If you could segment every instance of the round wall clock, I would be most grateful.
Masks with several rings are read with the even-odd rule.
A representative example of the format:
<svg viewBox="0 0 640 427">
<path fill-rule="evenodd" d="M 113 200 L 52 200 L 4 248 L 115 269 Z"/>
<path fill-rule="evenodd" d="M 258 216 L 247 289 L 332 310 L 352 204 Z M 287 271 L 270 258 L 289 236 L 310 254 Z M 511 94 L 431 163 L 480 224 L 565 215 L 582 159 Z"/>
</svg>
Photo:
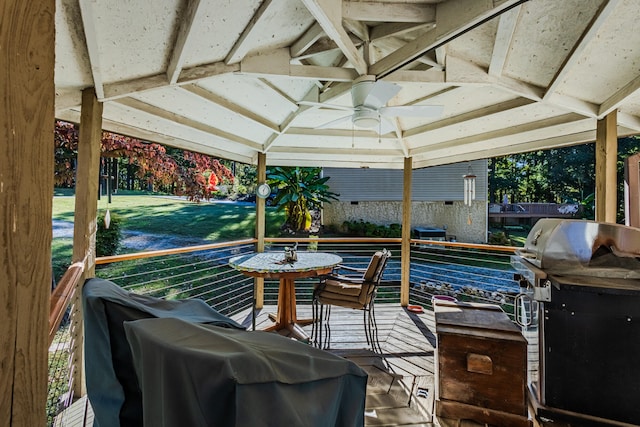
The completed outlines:
<svg viewBox="0 0 640 427">
<path fill-rule="evenodd" d="M 266 183 L 263 183 L 258 186 L 256 191 L 256 195 L 261 198 L 266 198 L 271 194 L 271 190 L 270 186 Z"/>
</svg>

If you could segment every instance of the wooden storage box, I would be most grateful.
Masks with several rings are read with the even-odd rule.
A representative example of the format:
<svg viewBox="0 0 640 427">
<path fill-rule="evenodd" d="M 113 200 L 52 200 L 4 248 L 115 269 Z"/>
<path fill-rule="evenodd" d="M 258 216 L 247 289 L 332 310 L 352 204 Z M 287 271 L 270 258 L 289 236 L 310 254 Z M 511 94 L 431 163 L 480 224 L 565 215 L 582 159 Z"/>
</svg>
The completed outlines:
<svg viewBox="0 0 640 427">
<path fill-rule="evenodd" d="M 497 305 L 461 303 L 438 301 L 435 305 L 437 344 L 436 385 L 436 415 L 446 418 L 457 419 L 469 419 L 484 423 L 503 427 L 514 426 L 530 426 L 526 397 L 526 367 L 527 343 L 519 329 Z"/>
</svg>

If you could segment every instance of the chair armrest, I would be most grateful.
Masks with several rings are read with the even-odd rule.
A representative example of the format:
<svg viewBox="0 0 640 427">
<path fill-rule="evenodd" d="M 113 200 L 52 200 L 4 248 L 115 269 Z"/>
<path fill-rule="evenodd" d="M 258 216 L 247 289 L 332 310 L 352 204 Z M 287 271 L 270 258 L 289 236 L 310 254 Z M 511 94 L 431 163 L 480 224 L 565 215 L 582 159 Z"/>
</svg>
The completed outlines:
<svg viewBox="0 0 640 427">
<path fill-rule="evenodd" d="M 364 283 L 364 280 L 360 277 L 349 276 L 336 274 L 330 274 L 325 277 L 324 280 L 332 280 L 354 284 L 360 284 Z"/>
<path fill-rule="evenodd" d="M 334 270 L 345 270 L 357 272 L 364 274 L 365 271 L 366 273 L 366 268 L 360 268 L 352 267 L 340 264 L 335 267 L 334 266 Z"/>
</svg>

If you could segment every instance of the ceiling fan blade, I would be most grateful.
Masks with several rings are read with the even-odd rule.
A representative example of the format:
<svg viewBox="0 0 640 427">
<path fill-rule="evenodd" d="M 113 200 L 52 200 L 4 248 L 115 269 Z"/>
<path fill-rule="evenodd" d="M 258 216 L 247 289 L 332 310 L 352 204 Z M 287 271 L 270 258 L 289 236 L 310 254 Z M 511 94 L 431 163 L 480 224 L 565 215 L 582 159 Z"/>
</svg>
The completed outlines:
<svg viewBox="0 0 640 427">
<path fill-rule="evenodd" d="M 383 106 L 401 90 L 400 86 L 393 83 L 389 83 L 384 81 L 377 81 L 370 85 L 370 89 L 364 98 L 363 104 L 377 109 Z"/>
<path fill-rule="evenodd" d="M 337 110 L 350 111 L 350 112 L 354 111 L 353 107 L 342 106 L 333 104 L 328 104 L 310 101 L 300 101 L 296 103 L 299 105 L 311 106 L 314 107 L 332 109 Z"/>
<path fill-rule="evenodd" d="M 347 116 L 344 116 L 340 118 L 331 121 L 315 127 L 315 129 L 323 129 L 330 128 L 343 122 L 351 121 L 352 117 L 351 115 Z"/>
<path fill-rule="evenodd" d="M 413 105 L 411 106 L 397 106 L 383 107 L 379 109 L 379 113 L 384 116 L 407 117 L 437 117 L 442 114 L 444 107 L 436 105 Z"/>
</svg>

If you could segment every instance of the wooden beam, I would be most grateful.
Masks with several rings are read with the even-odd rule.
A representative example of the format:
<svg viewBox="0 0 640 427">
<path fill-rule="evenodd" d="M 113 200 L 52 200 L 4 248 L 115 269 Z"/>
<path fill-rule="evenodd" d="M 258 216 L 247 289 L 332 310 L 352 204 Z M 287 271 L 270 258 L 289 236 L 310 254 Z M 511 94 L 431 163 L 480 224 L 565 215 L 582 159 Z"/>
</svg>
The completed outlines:
<svg viewBox="0 0 640 427">
<path fill-rule="evenodd" d="M 489 118 L 490 116 L 525 107 L 532 104 L 533 101 L 523 98 L 517 98 L 512 100 L 471 111 L 454 116 L 432 122 L 428 124 L 404 131 L 403 137 L 410 137 L 422 134 L 446 127 L 451 126 L 456 126 L 472 120 L 483 119 Z"/>
<path fill-rule="evenodd" d="M 93 83 L 97 97 L 100 99 L 104 98 L 104 94 L 102 72 L 98 42 L 98 37 L 96 33 L 97 23 L 97 18 L 94 12 L 94 5 L 95 1 L 91 0 L 79 0 L 79 4 L 82 18 L 84 35 L 92 73 Z"/>
<path fill-rule="evenodd" d="M 251 47 L 251 38 L 255 35 L 259 28 L 258 24 L 267 11 L 273 0 L 264 0 L 256 11 L 238 39 L 228 54 L 225 60 L 225 64 L 234 64 L 242 60 L 248 52 Z"/>
<path fill-rule="evenodd" d="M 625 225 L 640 228 L 640 153 L 627 157 L 624 164 L 625 176 Z"/>
<path fill-rule="evenodd" d="M 596 181 L 595 204 L 595 220 L 601 222 L 616 223 L 617 205 L 617 125 L 616 110 L 614 110 L 603 119 L 597 121 L 595 152 L 595 174 Z"/>
<path fill-rule="evenodd" d="M 533 151 L 545 150 L 555 148 L 587 143 L 591 142 L 595 140 L 595 130 L 588 130 L 571 134 L 518 141 L 514 143 L 510 140 L 506 140 L 502 143 L 492 143 L 490 147 L 480 142 L 473 144 L 466 145 L 463 149 L 457 150 L 444 150 L 428 152 L 414 158 L 414 168 L 419 168 L 435 166 L 466 161 L 476 160 L 480 158 L 489 158 L 509 155 Z"/>
<path fill-rule="evenodd" d="M 269 121 L 263 117 L 227 99 L 213 93 L 197 85 L 184 85 L 181 88 L 191 93 L 230 111 L 245 119 L 261 126 L 273 132 L 279 132 L 279 126 L 276 124 Z"/>
<path fill-rule="evenodd" d="M 336 43 L 360 75 L 367 75 L 367 65 L 355 46 L 342 26 L 342 13 L 341 0 L 302 0 L 303 3 L 321 26 L 326 34 Z"/>
<path fill-rule="evenodd" d="M 192 38 L 194 23 L 198 20 L 201 9 L 202 0 L 191 0 L 187 2 L 186 10 L 180 22 L 177 36 L 173 51 L 167 69 L 167 81 L 172 85 L 176 83 L 181 72 L 185 57 L 187 48 Z"/>
<path fill-rule="evenodd" d="M 424 22 L 419 24 L 413 23 L 384 23 L 377 25 L 370 30 L 370 41 L 374 42 L 380 39 L 388 37 L 398 37 L 403 35 L 406 33 L 420 30 L 427 31 L 432 30 L 435 26 L 435 19 L 430 22 Z"/>
<path fill-rule="evenodd" d="M 204 132 L 222 139 L 240 144 L 255 150 L 260 150 L 263 146 L 258 143 L 241 137 L 223 130 L 189 118 L 178 114 L 171 111 L 160 108 L 133 98 L 122 98 L 113 102 L 129 108 L 141 111 L 153 116 L 192 128 L 199 131 Z"/>
<path fill-rule="evenodd" d="M 501 15 L 499 21 L 488 73 L 495 76 L 501 76 L 506 59 L 510 50 L 513 37 L 520 13 L 521 6 L 517 6 Z"/>
<path fill-rule="evenodd" d="M 521 124 L 507 128 L 502 128 L 482 133 L 449 140 L 419 147 L 412 150 L 410 154 L 413 156 L 426 153 L 430 153 L 435 150 L 451 150 L 458 149 L 463 150 L 471 144 L 480 143 L 485 143 L 491 140 L 493 145 L 497 139 L 510 139 L 514 144 L 528 138 L 527 133 L 548 134 L 549 138 L 554 135 L 561 134 L 567 128 L 573 130 L 574 125 L 583 125 L 590 120 L 573 113 L 560 116 L 556 116 Z"/>
<path fill-rule="evenodd" d="M 256 247 L 256 252 L 264 252 L 265 242 L 265 224 L 266 200 L 262 198 L 256 197 L 256 223 L 255 236 L 257 240 Z M 262 309 L 264 305 L 264 277 L 254 277 L 254 303 L 255 309 Z M 259 185 L 266 182 L 266 154 L 260 151 L 257 155 L 257 185 Z"/>
<path fill-rule="evenodd" d="M 55 32 L 55 0 L 28 2 L 21 0 L 4 0 L 0 9 L 0 141 L 0 403 L 0 426 L 46 426 L 48 315 L 52 279 L 51 262 L 51 234 L 53 171 Z"/>
<path fill-rule="evenodd" d="M 342 14 L 344 18 L 356 21 L 381 22 L 420 23 L 431 22 L 435 20 L 436 9 L 434 5 L 427 4 L 423 4 L 359 1 L 354 1 L 346 0 L 342 2 Z"/>
<path fill-rule="evenodd" d="M 412 188 L 413 159 L 410 157 L 405 157 L 404 162 L 403 187 L 402 220 L 401 266 L 401 287 L 400 302 L 403 307 L 407 306 L 409 302 L 410 272 L 410 262 L 411 250 L 410 246 L 411 234 L 411 230 Z"/>
<path fill-rule="evenodd" d="M 400 68 L 430 50 L 445 44 L 486 21 L 493 18 L 501 13 L 522 2 L 521 0 L 509 0 L 498 2 L 491 1 L 487 2 L 479 2 L 475 0 L 462 0 L 454 2 L 444 2 L 436 4 L 436 27 L 434 31 L 430 31 L 406 44 L 405 46 L 370 66 L 369 74 L 382 77 Z"/>
<path fill-rule="evenodd" d="M 315 22 L 300 38 L 293 43 L 289 49 L 291 58 L 300 57 L 323 36 L 324 32 L 322 28 L 319 23 Z"/>
</svg>

